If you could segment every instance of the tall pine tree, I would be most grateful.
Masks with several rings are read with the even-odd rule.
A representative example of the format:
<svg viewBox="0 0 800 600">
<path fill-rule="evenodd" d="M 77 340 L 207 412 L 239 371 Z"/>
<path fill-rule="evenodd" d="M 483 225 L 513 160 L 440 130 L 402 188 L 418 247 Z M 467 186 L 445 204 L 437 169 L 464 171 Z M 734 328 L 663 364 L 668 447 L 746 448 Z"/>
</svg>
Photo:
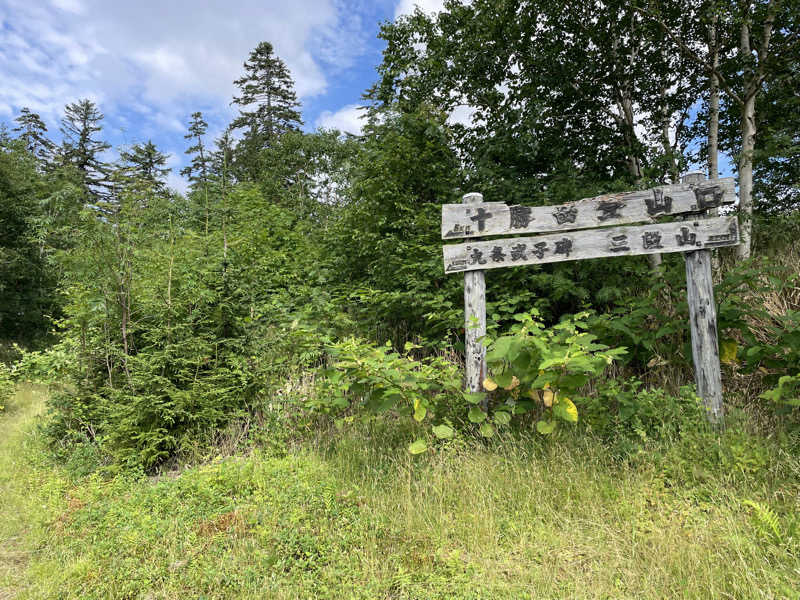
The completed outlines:
<svg viewBox="0 0 800 600">
<path fill-rule="evenodd" d="M 211 154 L 206 147 L 203 138 L 206 134 L 208 125 L 201 112 L 196 112 L 191 115 L 191 120 L 188 127 L 188 133 L 183 137 L 190 141 L 191 145 L 184 153 L 191 156 L 191 163 L 180 171 L 181 175 L 188 178 L 193 190 L 200 189 L 204 189 L 207 184 L 212 160 Z"/>
<path fill-rule="evenodd" d="M 148 140 L 145 144 L 135 144 L 128 150 L 123 150 L 120 154 L 123 164 L 124 173 L 127 178 L 133 178 L 159 192 L 165 191 L 165 179 L 171 169 L 166 167 L 168 156 L 159 151 L 152 141 Z"/>
<path fill-rule="evenodd" d="M 61 131 L 64 139 L 61 150 L 62 160 L 76 168 L 80 175 L 82 182 L 93 200 L 107 195 L 109 168 L 108 164 L 101 160 L 100 154 L 112 146 L 95 136 L 103 129 L 101 123 L 104 116 L 93 102 L 87 99 L 83 99 L 65 106 L 65 114 L 61 121 Z"/>
<path fill-rule="evenodd" d="M 245 129 L 244 138 L 239 142 L 234 158 L 234 167 L 240 179 L 256 179 L 258 171 L 258 159 L 261 149 L 272 146 L 278 136 L 287 131 L 297 129 L 302 123 L 293 80 L 284 62 L 273 53 L 273 46 L 267 42 L 261 42 L 250 54 L 248 59 L 244 64 L 245 74 L 234 82 L 239 87 L 241 94 L 233 99 L 233 104 L 240 106 L 240 114 L 231 124 L 231 129 Z"/>
<path fill-rule="evenodd" d="M 43 166 L 50 162 L 52 159 L 55 146 L 52 141 L 46 137 L 47 128 L 39 115 L 30 111 L 27 107 L 23 107 L 15 122 L 19 125 L 12 130 L 19 134 L 19 138 L 24 142 L 25 146 L 29 153 L 37 158 Z"/>
</svg>

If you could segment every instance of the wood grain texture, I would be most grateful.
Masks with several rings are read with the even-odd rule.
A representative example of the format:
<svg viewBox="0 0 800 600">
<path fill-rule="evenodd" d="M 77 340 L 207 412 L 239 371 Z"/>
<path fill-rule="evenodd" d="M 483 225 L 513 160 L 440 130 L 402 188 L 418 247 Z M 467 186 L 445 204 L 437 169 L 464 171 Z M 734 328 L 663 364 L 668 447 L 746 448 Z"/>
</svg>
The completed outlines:
<svg viewBox="0 0 800 600">
<path fill-rule="evenodd" d="M 465 331 L 465 387 L 467 391 L 477 393 L 483 390 L 482 383 L 486 376 L 486 365 L 485 361 L 486 349 L 480 340 L 486 335 L 486 289 L 484 272 L 480 270 L 472 270 L 464 274 Z M 463 202 L 468 205 L 482 204 L 482 195 L 477 193 L 463 195 Z"/>
<path fill-rule="evenodd" d="M 734 215 L 693 221 L 608 228 L 528 237 L 522 237 L 470 242 L 443 247 L 445 273 L 480 270 L 525 265 L 606 257 L 691 251 L 707 248 L 736 245 L 738 241 L 738 221 Z"/>
<path fill-rule="evenodd" d="M 723 403 L 717 325 L 717 314 L 712 280 L 711 253 L 708 249 L 685 254 L 685 261 L 687 284 L 687 298 L 689 310 L 692 350 L 697 390 L 705 405 L 709 420 L 716 425 L 721 425 L 723 420 Z"/>
<path fill-rule="evenodd" d="M 712 425 L 719 427 L 724 426 L 724 411 L 717 325 L 717 313 L 713 285 L 713 257 L 711 249 L 706 248 L 684 254 L 687 284 L 687 298 L 689 313 L 691 342 L 697 392 L 702 399 L 707 411 L 707 416 Z M 682 183 L 701 184 L 705 177 L 701 171 L 683 175 Z"/>
<path fill-rule="evenodd" d="M 662 186 L 647 190 L 604 195 L 555 206 L 534 207 L 512 206 L 497 202 L 483 203 L 448 204 L 442 206 L 442 238 L 446 240 L 484 236 L 565 231 L 652 221 L 659 216 L 703 212 L 707 209 L 733 203 L 736 199 L 734 178 L 724 178 L 718 180 Z"/>
</svg>

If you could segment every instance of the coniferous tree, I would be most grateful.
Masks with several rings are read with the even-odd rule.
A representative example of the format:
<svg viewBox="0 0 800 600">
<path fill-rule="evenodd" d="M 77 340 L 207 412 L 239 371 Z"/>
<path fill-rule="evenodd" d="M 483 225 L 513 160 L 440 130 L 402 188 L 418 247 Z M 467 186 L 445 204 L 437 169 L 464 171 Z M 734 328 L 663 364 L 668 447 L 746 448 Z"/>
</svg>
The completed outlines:
<svg viewBox="0 0 800 600">
<path fill-rule="evenodd" d="M 193 143 L 184 153 L 192 156 L 191 163 L 180 171 L 181 175 L 187 177 L 193 189 L 203 188 L 207 185 L 212 159 L 211 155 L 206 147 L 204 143 L 203 136 L 206 134 L 208 125 L 201 112 L 194 112 L 191 116 L 191 120 L 188 127 L 188 133 L 183 137 Z"/>
<path fill-rule="evenodd" d="M 104 116 L 93 102 L 87 99 L 83 99 L 65 106 L 65 114 L 61 121 L 61 131 L 64 138 L 61 150 L 62 160 L 67 164 L 74 166 L 78 171 L 87 190 L 95 199 L 107 194 L 109 166 L 100 159 L 100 154 L 111 147 L 108 143 L 94 137 L 103 129 L 101 123 Z"/>
<path fill-rule="evenodd" d="M 211 155 L 210 164 L 211 177 L 217 182 L 223 178 L 231 181 L 230 170 L 234 152 L 234 144 L 230 129 L 226 129 L 223 133 L 215 142 L 216 148 Z"/>
<path fill-rule="evenodd" d="M 39 115 L 30 111 L 27 107 L 23 107 L 19 116 L 14 120 L 19 125 L 12 130 L 19 134 L 19 138 L 24 142 L 25 146 L 29 153 L 37 158 L 44 164 L 48 163 L 52 158 L 55 146 L 46 136 L 47 128 Z"/>
<path fill-rule="evenodd" d="M 150 139 L 144 144 L 135 144 L 128 150 L 124 150 L 120 153 L 126 177 L 132 177 L 150 186 L 158 192 L 165 190 L 165 178 L 172 169 L 165 167 L 168 156 L 158 150 Z"/>
<path fill-rule="evenodd" d="M 258 155 L 262 149 L 273 145 L 276 138 L 287 131 L 299 128 L 302 123 L 298 109 L 300 105 L 296 97 L 293 80 L 284 62 L 273 53 L 273 46 L 267 42 L 261 42 L 250 54 L 248 59 L 244 64 L 245 74 L 234 82 L 241 91 L 241 95 L 234 98 L 232 103 L 240 106 L 240 114 L 231 124 L 232 129 L 245 129 L 244 137 L 237 146 L 237 151 L 234 157 L 236 169 L 240 176 L 256 179 L 258 168 Z"/>
</svg>

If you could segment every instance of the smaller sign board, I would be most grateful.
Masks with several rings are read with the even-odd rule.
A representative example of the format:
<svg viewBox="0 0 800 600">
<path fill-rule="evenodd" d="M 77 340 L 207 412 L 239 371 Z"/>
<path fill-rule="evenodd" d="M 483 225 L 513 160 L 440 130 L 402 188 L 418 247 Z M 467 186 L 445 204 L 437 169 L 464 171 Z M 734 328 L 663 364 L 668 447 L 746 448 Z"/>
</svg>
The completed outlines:
<svg viewBox="0 0 800 600">
<path fill-rule="evenodd" d="M 738 221 L 735 215 L 701 220 L 596 229 L 526 237 L 508 238 L 443 246 L 445 272 L 449 273 L 605 257 L 681 252 L 737 245 L 739 241 Z"/>
</svg>

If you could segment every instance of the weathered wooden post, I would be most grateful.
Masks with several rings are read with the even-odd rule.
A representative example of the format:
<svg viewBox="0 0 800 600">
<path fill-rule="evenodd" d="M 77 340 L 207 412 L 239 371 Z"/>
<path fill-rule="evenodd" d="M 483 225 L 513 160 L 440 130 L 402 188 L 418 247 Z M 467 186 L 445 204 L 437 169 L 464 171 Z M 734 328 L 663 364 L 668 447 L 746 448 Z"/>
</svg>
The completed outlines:
<svg viewBox="0 0 800 600">
<path fill-rule="evenodd" d="M 486 294 L 485 277 L 483 269 L 465 272 L 464 277 L 465 327 L 465 367 L 466 379 L 465 386 L 467 391 L 475 393 L 482 391 L 482 383 L 486 376 L 485 347 L 480 340 L 486 333 Z M 492 216 L 481 208 L 474 211 L 475 215 L 470 215 L 478 230 L 483 230 L 483 220 Z M 479 193 L 469 193 L 462 197 L 463 203 L 467 205 L 483 203 L 483 195 Z M 473 212 L 470 208 L 467 213 Z"/>
<path fill-rule="evenodd" d="M 712 271 L 712 252 L 709 248 L 684 253 L 687 284 L 687 293 L 694 367 L 698 395 L 702 398 L 710 421 L 715 426 L 723 426 L 724 415 L 717 324 L 717 313 L 714 295 Z M 690 173 L 682 177 L 682 183 L 699 184 L 705 180 L 703 173 Z"/>
</svg>

